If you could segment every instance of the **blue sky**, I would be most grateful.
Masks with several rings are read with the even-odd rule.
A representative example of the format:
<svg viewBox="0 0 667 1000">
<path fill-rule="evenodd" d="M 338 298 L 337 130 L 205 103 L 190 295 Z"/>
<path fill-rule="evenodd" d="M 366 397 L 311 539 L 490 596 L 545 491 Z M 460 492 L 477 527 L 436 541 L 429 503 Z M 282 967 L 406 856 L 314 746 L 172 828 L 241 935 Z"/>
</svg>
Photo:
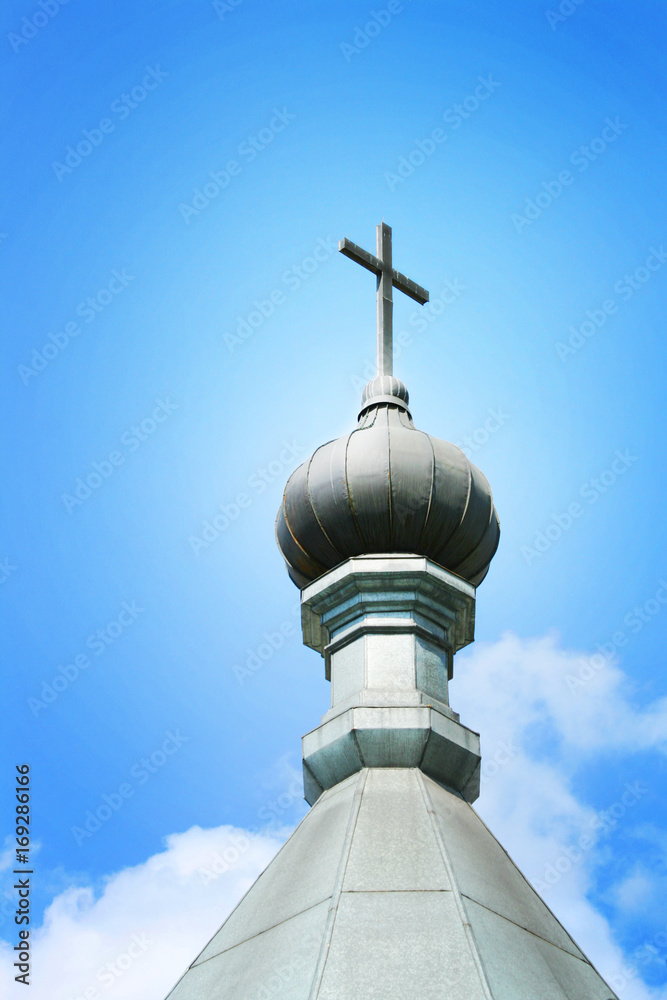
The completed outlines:
<svg viewBox="0 0 667 1000">
<path fill-rule="evenodd" d="M 255 846 L 242 855 L 250 881 L 306 809 L 297 792 L 301 735 L 319 722 L 329 698 L 321 661 L 298 639 L 298 598 L 274 542 L 273 523 L 287 476 L 316 446 L 354 427 L 362 384 L 373 374 L 375 305 L 372 278 L 333 249 L 343 235 L 372 250 L 377 222 L 393 226 L 395 266 L 431 291 L 429 308 L 396 295 L 395 330 L 405 334 L 394 370 L 408 385 L 416 425 L 464 447 L 490 480 L 502 525 L 500 549 L 477 597 L 477 647 L 458 655 L 451 703 L 480 731 L 491 761 L 504 740 L 520 748 L 486 782 L 478 808 L 530 878 L 538 879 L 631 784 L 647 788 L 614 824 L 598 825 L 594 847 L 550 891 L 552 905 L 625 998 L 667 997 L 665 633 L 667 562 L 662 524 L 667 209 L 663 188 L 665 154 L 664 55 L 667 15 L 661 3 L 579 2 L 305 2 L 170 0 L 87 5 L 46 0 L 4 4 L 0 36 L 4 131 L 0 207 L 5 461 L 3 571 L 5 723 L 0 734 L 6 776 L 19 761 L 31 763 L 37 870 L 33 916 L 44 947 L 34 962 L 36 998 L 53 996 L 55 941 L 84 935 L 123 872 L 153 871 L 148 860 L 187 850 L 195 874 L 202 845 L 232 828 Z M 162 955 L 187 964 L 246 884 L 231 871 L 218 902 L 206 894 L 207 916 L 181 954 L 169 949 L 170 923 L 155 948 L 99 995 L 160 997 L 179 973 L 167 967 L 165 987 L 140 976 Z M 98 931 L 107 955 L 122 953 L 138 890 L 126 878 L 116 923 Z M 79 835 L 89 812 L 119 795 L 122 803 L 92 836 Z M 59 987 L 65 1000 L 81 987 L 75 962 Z M 0 814 L 9 835 L 14 804 L 6 791 Z M 498 729 L 496 675 L 507 713 Z M 5 906 L 0 937 L 14 943 Z M 7 870 L 3 898 L 14 900 Z"/>
</svg>

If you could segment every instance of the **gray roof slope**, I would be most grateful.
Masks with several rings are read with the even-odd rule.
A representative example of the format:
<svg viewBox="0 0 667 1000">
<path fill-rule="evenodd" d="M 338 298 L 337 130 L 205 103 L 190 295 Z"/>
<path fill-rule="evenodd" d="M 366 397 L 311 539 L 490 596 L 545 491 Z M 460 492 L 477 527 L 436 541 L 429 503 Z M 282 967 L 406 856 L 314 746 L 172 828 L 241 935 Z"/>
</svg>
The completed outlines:
<svg viewBox="0 0 667 1000">
<path fill-rule="evenodd" d="M 325 792 L 169 995 L 168 1000 L 272 1000 L 275 996 L 301 1000 L 519 1000 L 606 1000 L 615 996 L 467 802 L 415 769 L 367 768 Z"/>
</svg>

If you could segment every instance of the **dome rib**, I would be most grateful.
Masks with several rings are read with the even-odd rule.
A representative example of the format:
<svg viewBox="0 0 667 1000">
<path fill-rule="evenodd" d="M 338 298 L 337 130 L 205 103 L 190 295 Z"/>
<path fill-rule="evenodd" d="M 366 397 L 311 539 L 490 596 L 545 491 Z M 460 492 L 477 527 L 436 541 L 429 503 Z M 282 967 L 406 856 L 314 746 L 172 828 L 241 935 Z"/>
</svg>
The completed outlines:
<svg viewBox="0 0 667 1000">
<path fill-rule="evenodd" d="M 425 517 L 420 534 L 418 548 L 424 547 L 422 540 L 430 519 L 432 502 L 434 492 L 435 480 L 435 468 L 436 464 L 434 447 L 431 437 L 423 432 L 419 432 L 425 436 L 428 441 L 431 454 L 431 470 L 429 496 L 429 500 Z"/>
<path fill-rule="evenodd" d="M 497 549 L 499 543 L 500 529 L 498 519 L 495 515 L 495 508 L 491 505 L 487 527 L 478 545 L 461 563 L 456 566 L 452 567 L 452 571 L 464 577 L 471 573 L 475 573 L 477 564 L 488 567 Z"/>
<path fill-rule="evenodd" d="M 391 430 L 388 415 L 388 405 L 385 409 L 387 416 L 386 430 L 387 436 L 387 453 L 388 457 L 387 466 L 387 498 L 389 526 L 389 534 L 392 550 L 395 544 L 393 527 L 394 525 L 394 508 L 392 484 L 392 460 L 391 437 Z"/>
<path fill-rule="evenodd" d="M 487 480 L 459 447 L 433 437 L 415 427 L 398 391 L 408 397 L 403 384 L 396 380 L 378 387 L 384 391 L 389 388 L 401 405 L 393 405 L 391 396 L 384 395 L 363 408 L 356 430 L 321 447 L 288 479 L 275 533 L 293 579 L 302 587 L 347 559 L 357 555 L 392 552 L 411 553 L 424 556 L 476 585 L 483 579 L 499 542 L 499 523 Z"/>
<path fill-rule="evenodd" d="M 306 476 L 306 495 L 315 520 L 322 534 L 334 553 L 342 560 L 342 556 L 327 533 L 325 528 L 319 519 L 317 511 L 312 498 L 310 487 L 310 475 L 311 467 L 314 455 L 308 461 Z"/>
<path fill-rule="evenodd" d="M 352 510 L 349 505 L 347 478 L 345 472 L 345 456 L 348 436 L 329 443 L 327 454 L 322 454 L 320 448 L 315 454 L 309 477 L 309 485 L 311 502 L 318 521 L 336 552 L 340 553 L 339 561 L 343 561 L 352 549 L 355 555 L 361 553 L 361 541 Z M 352 542 L 356 535 L 358 539 L 358 548 Z"/>
<path fill-rule="evenodd" d="M 288 521 L 283 508 L 281 507 L 276 523 L 276 535 L 278 543 L 290 569 L 306 579 L 310 578 L 314 579 L 326 572 L 326 567 L 321 567 L 298 541 Z"/>
<path fill-rule="evenodd" d="M 357 517 L 355 508 L 354 495 L 351 486 L 349 476 L 349 449 L 352 436 L 355 432 L 353 431 L 347 436 L 345 446 L 345 456 L 344 460 L 345 466 L 345 473 L 346 495 L 348 508 L 351 514 L 352 518 L 362 551 L 363 551 L 363 537 Z"/>
</svg>

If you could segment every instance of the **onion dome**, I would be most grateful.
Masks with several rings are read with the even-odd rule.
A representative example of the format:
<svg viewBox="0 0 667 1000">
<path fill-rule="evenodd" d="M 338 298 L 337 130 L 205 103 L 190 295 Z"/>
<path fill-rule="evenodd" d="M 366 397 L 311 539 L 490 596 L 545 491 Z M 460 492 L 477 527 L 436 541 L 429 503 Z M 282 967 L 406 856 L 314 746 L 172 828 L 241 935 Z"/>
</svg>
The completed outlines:
<svg viewBox="0 0 667 1000">
<path fill-rule="evenodd" d="M 277 540 L 293 582 L 301 589 L 346 559 L 362 554 L 407 553 L 422 555 L 477 586 L 484 578 L 499 541 L 499 522 L 487 479 L 457 446 L 433 437 L 415 427 L 408 407 L 409 399 L 405 385 L 392 375 L 379 375 L 365 386 L 357 429 L 322 446 L 289 477 L 276 521 Z"/>
</svg>

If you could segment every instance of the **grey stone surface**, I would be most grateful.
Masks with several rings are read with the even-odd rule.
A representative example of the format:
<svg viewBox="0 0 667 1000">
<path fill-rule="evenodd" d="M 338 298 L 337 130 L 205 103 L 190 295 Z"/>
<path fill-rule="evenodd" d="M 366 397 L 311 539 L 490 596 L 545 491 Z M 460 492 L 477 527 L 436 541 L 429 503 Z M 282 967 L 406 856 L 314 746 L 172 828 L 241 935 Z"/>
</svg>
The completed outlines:
<svg viewBox="0 0 667 1000">
<path fill-rule="evenodd" d="M 328 902 L 324 902 L 229 949 L 191 967 L 169 995 L 168 1000 L 273 1000 L 279 998 L 286 1000 L 308 1000 L 317 964 L 328 915 Z"/>
<path fill-rule="evenodd" d="M 402 772 L 392 769 L 378 769 L 369 771 L 356 824 L 343 884 L 343 892 L 377 891 L 450 890 L 452 885 L 441 859 L 437 843 L 430 825 L 423 796 L 415 781 L 405 781 Z"/>
<path fill-rule="evenodd" d="M 434 699 L 441 702 L 448 703 L 447 681 L 448 677 L 448 659 L 446 653 L 431 642 L 416 634 L 414 638 L 415 649 L 416 686 L 428 699 Z"/>
<path fill-rule="evenodd" d="M 572 949 L 564 950 L 486 909 L 478 903 L 466 899 L 466 909 L 477 948 L 482 958 L 493 1000 L 606 1000 L 615 996 L 587 960 L 574 957 Z"/>
<path fill-rule="evenodd" d="M 442 1000 L 486 1000 L 483 984 L 459 917 L 454 896 L 449 892 L 409 892 L 344 892 L 339 905 L 324 973 L 316 996 L 318 1000 Z"/>
<path fill-rule="evenodd" d="M 415 648 L 414 635 L 408 633 L 384 634 L 372 632 L 365 636 L 366 654 L 366 667 L 365 686 L 371 688 L 385 690 L 399 695 L 415 687 Z"/>
<path fill-rule="evenodd" d="M 501 848 L 468 803 L 435 783 L 417 768 L 363 770 L 324 794 L 169 996 L 169 1000 L 256 1000 L 283 996 L 292 1000 L 606 1000 L 615 996 Z"/>
<path fill-rule="evenodd" d="M 338 786 L 322 802 L 323 808 L 309 812 L 298 828 L 297 833 L 289 839 L 197 959 L 195 965 L 203 962 L 215 955 L 319 903 L 331 895 L 337 871 L 349 817 L 354 785 L 349 783 L 343 787 Z"/>
<path fill-rule="evenodd" d="M 349 643 L 336 654 L 336 672 L 331 674 L 332 688 L 331 693 L 332 705 L 340 705 L 355 697 L 365 685 L 365 663 L 366 657 L 365 638 L 362 634 L 355 640 Z"/>
<path fill-rule="evenodd" d="M 455 871 L 459 889 L 462 895 L 503 916 L 514 923 L 539 935 L 558 947 L 570 951 L 575 956 L 581 958 L 582 954 L 542 900 L 511 860 L 509 856 L 477 815 L 465 802 L 452 795 L 433 782 L 429 782 L 427 786 L 441 835 Z"/>
</svg>

